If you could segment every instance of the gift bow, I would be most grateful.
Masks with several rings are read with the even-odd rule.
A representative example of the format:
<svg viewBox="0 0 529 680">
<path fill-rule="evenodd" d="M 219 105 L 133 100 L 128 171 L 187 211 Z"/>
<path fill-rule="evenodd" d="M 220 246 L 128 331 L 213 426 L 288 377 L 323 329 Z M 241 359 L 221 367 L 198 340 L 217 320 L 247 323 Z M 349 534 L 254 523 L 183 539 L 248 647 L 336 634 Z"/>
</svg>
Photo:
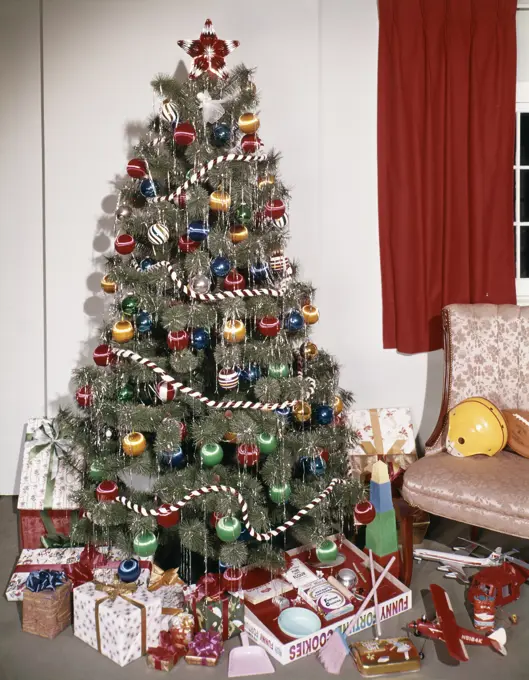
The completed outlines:
<svg viewBox="0 0 529 680">
<path fill-rule="evenodd" d="M 50 462 L 51 473 L 51 479 L 55 479 L 58 469 L 58 460 L 66 454 L 71 451 L 72 447 L 71 441 L 60 437 L 60 433 L 55 421 L 47 419 L 43 419 L 42 423 L 38 429 L 33 434 L 32 439 L 25 443 L 25 452 L 29 453 L 30 459 L 45 451 L 50 451 L 53 462 Z"/>
<path fill-rule="evenodd" d="M 173 568 L 165 571 L 157 565 L 153 565 L 153 567 L 148 588 L 149 591 L 155 591 L 164 586 L 185 585 L 184 581 L 178 576 L 178 568 Z"/>
<path fill-rule="evenodd" d="M 213 657 L 218 658 L 223 650 L 223 642 L 220 634 L 210 630 L 206 631 L 199 631 L 195 636 L 193 640 L 189 645 L 189 650 L 188 654 L 192 656 L 207 657 Z"/>
<path fill-rule="evenodd" d="M 78 562 L 65 565 L 64 569 L 68 578 L 71 580 L 74 588 L 80 585 L 93 580 L 94 576 L 93 572 L 97 568 L 104 566 L 108 559 L 92 545 L 87 545 L 82 551 Z"/>
<path fill-rule="evenodd" d="M 185 594 L 185 598 L 187 601 L 196 602 L 206 598 L 206 601 L 217 601 L 222 597 L 224 590 L 222 583 L 220 574 L 212 574 L 206 573 L 197 582 L 196 587 L 192 587 L 186 588 Z"/>
<path fill-rule="evenodd" d="M 108 598 L 114 601 L 117 597 L 134 593 L 138 587 L 136 583 L 125 583 L 118 580 L 111 584 L 103 583 L 98 581 L 94 581 L 96 590 L 105 592 Z"/>
<path fill-rule="evenodd" d="M 159 646 L 147 649 L 147 653 L 156 661 L 162 662 L 163 661 L 171 661 L 176 662 L 175 656 L 179 655 L 183 655 L 184 653 L 182 649 L 178 649 L 174 644 L 171 635 L 168 631 L 160 631 Z"/>
<path fill-rule="evenodd" d="M 31 591 L 37 593 L 46 590 L 53 590 L 66 583 L 66 575 L 63 571 L 49 570 L 42 570 L 38 571 L 31 571 L 26 582 L 26 588 Z"/>
</svg>

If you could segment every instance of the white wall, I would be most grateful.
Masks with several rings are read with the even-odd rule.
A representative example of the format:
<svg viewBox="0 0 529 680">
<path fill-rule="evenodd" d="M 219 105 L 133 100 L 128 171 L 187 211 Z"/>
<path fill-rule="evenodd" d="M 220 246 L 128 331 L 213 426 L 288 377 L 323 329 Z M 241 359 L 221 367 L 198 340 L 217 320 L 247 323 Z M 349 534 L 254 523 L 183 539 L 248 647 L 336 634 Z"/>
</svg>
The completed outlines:
<svg viewBox="0 0 529 680">
<path fill-rule="evenodd" d="M 153 98 L 149 83 L 155 72 L 173 72 L 181 60 L 189 61 L 175 41 L 198 35 L 206 17 L 210 16 L 221 37 L 240 39 L 241 45 L 228 59 L 229 66 L 241 61 L 258 67 L 257 83 L 262 93 L 262 140 L 283 152 L 282 175 L 293 188 L 290 255 L 301 263 L 303 275 L 316 285 L 322 318 L 314 340 L 336 355 L 343 366 L 342 384 L 356 392 L 359 407 L 411 405 L 415 422 L 427 436 L 434 423 L 441 396 L 441 352 L 408 357 L 382 349 L 377 212 L 376 137 L 377 0 L 268 0 L 265 7 L 236 0 L 187 2 L 168 0 L 48 0 L 44 3 L 43 50 L 46 204 L 46 220 L 47 400 L 50 414 L 69 400 L 71 368 L 90 361 L 105 303 L 99 289 L 103 253 L 111 247 L 112 179 L 123 173 L 138 126 L 152 112 Z M 36 282 L 25 278 L 12 304 L 17 320 L 11 327 L 11 339 L 0 338 L 5 356 L 10 344 L 16 346 L 15 360 L 7 365 L 9 390 L 2 396 L 9 442 L 3 457 L 14 461 L 23 419 L 43 412 L 42 400 L 30 401 L 16 364 L 27 351 L 19 338 L 30 317 L 36 342 L 42 350 L 42 299 L 35 296 Z M 12 138 L 21 137 L 21 127 L 38 126 L 37 116 L 27 105 L 27 61 L 38 73 L 38 45 L 19 39 L 20 55 L 9 54 L 13 68 L 7 84 L 21 82 L 19 104 L 2 114 L 2 131 L 12 130 Z M 0 186 L 10 195 L 28 185 L 28 154 L 19 154 L 17 172 L 4 164 L 0 169 Z M 14 278 L 20 279 L 19 240 L 11 236 L 13 257 L 2 274 L 12 291 Z M 42 238 L 33 238 L 22 254 L 34 264 L 41 258 Z M 20 223 L 20 206 L 3 203 L 4 224 Z M 15 464 L 0 480 L 0 493 L 13 493 Z M 27 372 L 42 374 L 43 355 L 36 356 Z M 20 0 L 4 0 L 3 7 L 22 7 Z M 40 152 L 38 139 L 27 142 L 27 149 Z M 40 218 L 32 217 L 36 236 L 42 227 Z M 30 31 L 31 24 L 18 22 L 18 31 Z M 34 118 L 26 123 L 20 109 Z M 44 394 L 42 380 L 37 393 Z"/>
</svg>

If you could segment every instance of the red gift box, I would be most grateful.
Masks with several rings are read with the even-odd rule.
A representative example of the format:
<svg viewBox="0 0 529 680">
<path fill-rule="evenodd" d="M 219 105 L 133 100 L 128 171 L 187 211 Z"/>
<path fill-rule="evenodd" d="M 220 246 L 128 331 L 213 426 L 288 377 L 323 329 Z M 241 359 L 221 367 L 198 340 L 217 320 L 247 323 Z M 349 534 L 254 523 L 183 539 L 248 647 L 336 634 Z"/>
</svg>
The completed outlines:
<svg viewBox="0 0 529 680">
<path fill-rule="evenodd" d="M 36 549 L 43 547 L 63 547 L 58 545 L 46 545 L 42 538 L 50 534 L 50 530 L 53 529 L 53 535 L 61 536 L 66 538 L 70 535 L 72 522 L 72 517 L 78 515 L 78 511 L 74 510 L 18 510 L 19 526 L 19 542 L 20 548 Z"/>
</svg>

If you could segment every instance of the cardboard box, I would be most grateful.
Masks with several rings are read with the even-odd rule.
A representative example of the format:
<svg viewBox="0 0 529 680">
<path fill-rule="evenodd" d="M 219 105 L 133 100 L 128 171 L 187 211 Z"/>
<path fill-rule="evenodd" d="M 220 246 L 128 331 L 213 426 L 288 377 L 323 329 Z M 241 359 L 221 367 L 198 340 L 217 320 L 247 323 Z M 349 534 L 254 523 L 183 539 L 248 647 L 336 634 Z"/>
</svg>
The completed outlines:
<svg viewBox="0 0 529 680">
<path fill-rule="evenodd" d="M 354 617 L 354 613 L 345 615 L 330 622 L 320 615 L 322 627 L 316 633 L 298 639 L 290 638 L 281 631 L 277 624 L 278 608 L 270 602 L 265 602 L 255 605 L 245 602 L 245 630 L 253 641 L 268 651 L 271 656 L 284 665 L 319 651 L 325 644 L 335 629 L 345 630 Z M 388 573 L 378 591 L 380 622 L 412 609 L 412 595 L 410 589 Z M 337 567 L 324 570 L 324 576 L 335 575 L 339 569 L 356 565 L 366 580 L 364 588 L 366 595 L 370 588 L 370 578 L 366 555 L 350 542 L 341 536 L 337 535 L 329 537 L 338 543 L 340 551 L 345 557 L 345 561 Z M 315 560 L 314 550 L 316 545 L 297 548 L 286 553 L 287 562 L 296 557 L 304 562 Z M 359 617 L 353 634 L 370 627 L 375 623 L 374 602 Z M 285 594 L 288 598 L 296 597 L 295 589 Z M 378 575 L 383 570 L 375 563 L 375 570 Z"/>
</svg>

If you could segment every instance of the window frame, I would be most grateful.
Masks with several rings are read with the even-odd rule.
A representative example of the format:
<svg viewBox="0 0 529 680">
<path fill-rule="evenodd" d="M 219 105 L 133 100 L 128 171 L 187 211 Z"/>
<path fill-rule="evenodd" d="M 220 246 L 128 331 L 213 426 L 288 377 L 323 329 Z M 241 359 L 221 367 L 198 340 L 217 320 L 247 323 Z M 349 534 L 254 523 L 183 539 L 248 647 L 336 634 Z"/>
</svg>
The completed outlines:
<svg viewBox="0 0 529 680">
<path fill-rule="evenodd" d="M 529 82 L 518 82 L 516 89 L 516 115 L 515 157 L 513 166 L 515 186 L 515 200 L 513 226 L 515 230 L 516 252 L 516 287 L 517 303 L 520 305 L 529 305 L 529 277 L 525 278 L 520 278 L 520 227 L 529 227 L 529 221 L 520 222 L 520 169 L 529 170 L 529 165 L 520 166 L 520 113 L 529 113 Z"/>
</svg>

